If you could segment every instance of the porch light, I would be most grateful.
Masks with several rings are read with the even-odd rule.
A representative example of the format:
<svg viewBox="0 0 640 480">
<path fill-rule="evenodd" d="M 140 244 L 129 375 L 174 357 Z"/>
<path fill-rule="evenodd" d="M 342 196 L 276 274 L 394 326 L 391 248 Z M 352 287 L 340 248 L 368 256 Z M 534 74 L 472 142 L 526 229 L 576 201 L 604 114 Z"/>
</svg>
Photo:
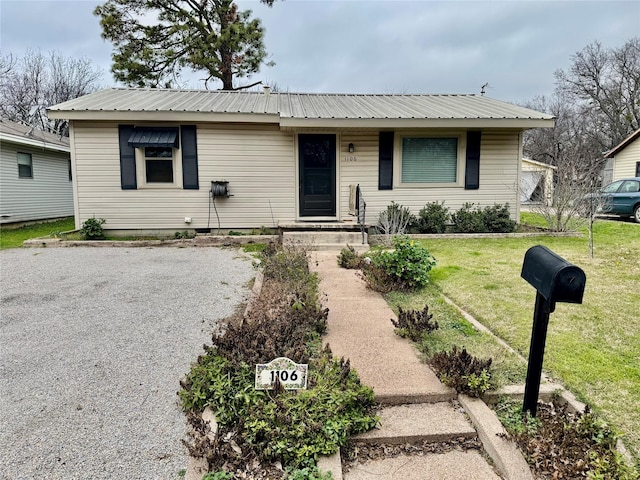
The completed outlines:
<svg viewBox="0 0 640 480">
<path fill-rule="evenodd" d="M 348 149 L 349 153 L 354 153 L 355 149 L 354 145 L 353 143 L 349 143 L 348 145 Z"/>
</svg>

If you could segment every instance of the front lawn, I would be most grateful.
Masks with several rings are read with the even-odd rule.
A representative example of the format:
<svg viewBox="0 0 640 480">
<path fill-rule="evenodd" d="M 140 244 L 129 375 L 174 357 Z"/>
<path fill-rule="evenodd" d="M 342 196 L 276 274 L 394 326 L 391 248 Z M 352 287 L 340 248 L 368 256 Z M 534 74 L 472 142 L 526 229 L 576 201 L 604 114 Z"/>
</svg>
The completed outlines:
<svg viewBox="0 0 640 480">
<path fill-rule="evenodd" d="M 558 304 L 549 324 L 544 363 L 545 370 L 560 381 L 619 429 L 627 445 L 636 457 L 640 457 L 640 348 L 640 225 L 618 221 L 613 222 L 600 220 L 595 223 L 595 258 L 590 258 L 587 237 L 541 237 L 485 239 L 424 239 L 423 244 L 439 261 L 431 273 L 432 284 L 527 358 L 528 354 L 534 306 L 535 290 L 520 275 L 524 254 L 532 245 L 544 245 L 584 270 L 587 278 L 583 305 Z M 524 221 L 536 219 L 531 215 L 523 214 Z"/>
<path fill-rule="evenodd" d="M 56 235 L 62 232 L 73 230 L 75 228 L 74 217 L 68 217 L 63 219 L 51 222 L 46 222 L 29 225 L 18 228 L 10 228 L 4 227 L 0 228 L 0 249 L 4 249 L 20 247 L 25 240 L 52 235 Z"/>
</svg>

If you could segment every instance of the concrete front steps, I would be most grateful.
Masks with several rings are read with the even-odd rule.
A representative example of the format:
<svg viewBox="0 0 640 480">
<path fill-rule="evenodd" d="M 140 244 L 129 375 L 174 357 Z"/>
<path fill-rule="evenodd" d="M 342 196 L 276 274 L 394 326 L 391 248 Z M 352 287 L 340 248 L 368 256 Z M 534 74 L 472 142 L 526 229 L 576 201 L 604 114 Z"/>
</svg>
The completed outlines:
<svg viewBox="0 0 640 480">
<path fill-rule="evenodd" d="M 336 222 L 322 223 L 311 223 L 305 222 L 279 225 L 283 245 L 293 245 L 297 244 L 302 245 L 313 251 L 339 251 L 349 245 L 353 247 L 357 252 L 362 253 L 369 249 L 367 233 L 364 233 L 364 240 L 359 225 L 351 223 Z"/>
</svg>

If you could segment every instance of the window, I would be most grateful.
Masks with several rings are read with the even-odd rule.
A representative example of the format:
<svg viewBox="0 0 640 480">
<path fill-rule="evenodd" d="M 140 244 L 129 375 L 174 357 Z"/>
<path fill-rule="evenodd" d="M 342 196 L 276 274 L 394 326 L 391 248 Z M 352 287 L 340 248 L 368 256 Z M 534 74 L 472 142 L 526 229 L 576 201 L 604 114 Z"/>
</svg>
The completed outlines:
<svg viewBox="0 0 640 480">
<path fill-rule="evenodd" d="M 458 183 L 458 152 L 459 142 L 457 137 L 402 137 L 401 142 L 401 183 L 445 184 Z"/>
<path fill-rule="evenodd" d="M 174 184 L 174 149 L 170 147 L 144 147 L 145 178 L 147 183 L 165 183 Z"/>
<path fill-rule="evenodd" d="M 72 173 L 72 166 L 70 158 L 68 161 L 68 180 L 71 181 L 72 181 L 73 178 Z"/>
<path fill-rule="evenodd" d="M 18 172 L 19 178 L 33 178 L 32 159 L 32 155 L 29 153 L 24 153 L 18 152 L 17 154 Z"/>
<path fill-rule="evenodd" d="M 604 193 L 616 193 L 623 182 L 623 181 L 620 180 L 612 183 L 606 186 L 603 190 Z"/>
</svg>

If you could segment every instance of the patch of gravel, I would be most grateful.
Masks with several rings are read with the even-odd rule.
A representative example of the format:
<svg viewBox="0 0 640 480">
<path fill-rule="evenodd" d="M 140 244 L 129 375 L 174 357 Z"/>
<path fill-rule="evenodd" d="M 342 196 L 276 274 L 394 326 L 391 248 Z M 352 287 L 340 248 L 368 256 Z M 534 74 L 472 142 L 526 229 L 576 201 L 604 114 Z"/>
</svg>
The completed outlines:
<svg viewBox="0 0 640 480">
<path fill-rule="evenodd" d="M 187 453 L 181 442 L 187 428 L 178 402 L 179 383 L 211 337 L 218 321 L 232 314 L 249 296 L 248 283 L 255 273 L 250 261 L 237 251 L 214 248 L 78 248 L 64 249 L 17 249 L 0 251 L 0 478 L 23 479 L 110 479 L 119 478 L 176 479 L 187 464 Z"/>
</svg>

